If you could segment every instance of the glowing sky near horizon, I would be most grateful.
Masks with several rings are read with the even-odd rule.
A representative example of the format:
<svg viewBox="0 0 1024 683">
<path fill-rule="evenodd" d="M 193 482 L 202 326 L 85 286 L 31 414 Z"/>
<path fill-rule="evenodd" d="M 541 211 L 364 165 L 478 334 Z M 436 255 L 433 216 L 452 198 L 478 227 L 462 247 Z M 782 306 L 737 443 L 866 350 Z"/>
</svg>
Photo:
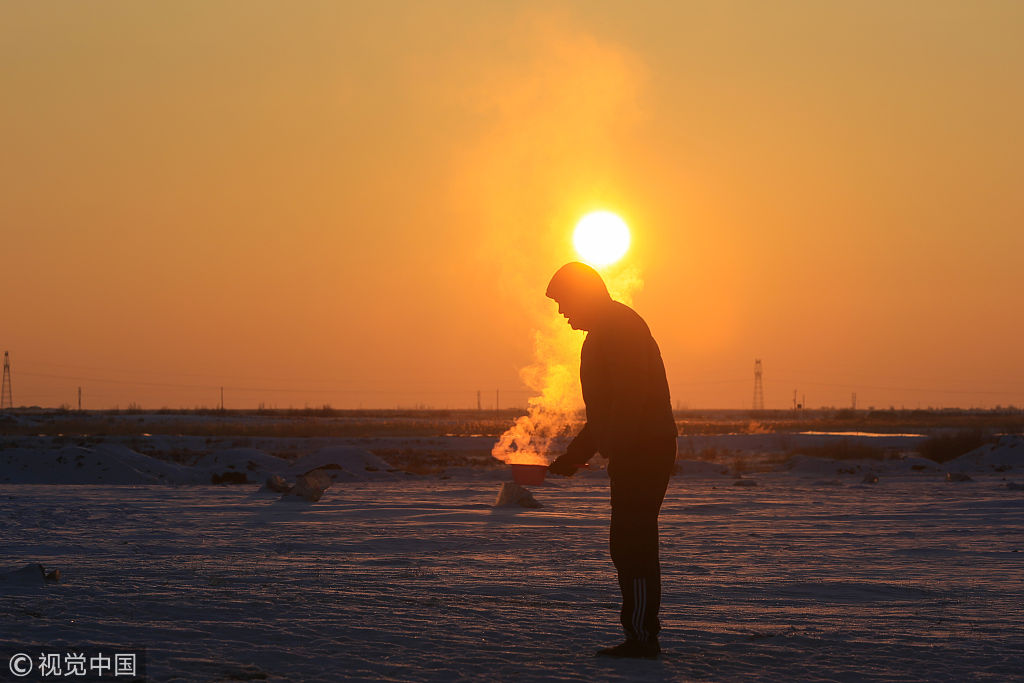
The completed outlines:
<svg viewBox="0 0 1024 683">
<path fill-rule="evenodd" d="M 336 407 L 475 407 L 478 388 L 486 406 L 526 403 L 519 369 L 531 361 L 533 336 L 554 314 L 543 294 L 549 275 L 575 255 L 572 227 L 592 207 L 614 207 L 633 232 L 622 266 L 636 268 L 645 284 L 632 301 L 659 341 L 678 406 L 743 408 L 751 404 L 754 358 L 763 359 L 765 406 L 787 407 L 795 389 L 811 405 L 883 407 L 1024 405 L 1024 289 L 1020 285 L 1024 96 L 1024 4 L 1009 2 L 610 2 L 273 3 L 257 0 L 244 4 L 209 2 L 3 3 L 0 7 L 0 116 L 3 315 L 0 348 L 11 352 L 15 404 L 74 405 L 81 385 L 86 408 L 216 406 L 222 385 L 228 407 L 332 405 Z"/>
</svg>

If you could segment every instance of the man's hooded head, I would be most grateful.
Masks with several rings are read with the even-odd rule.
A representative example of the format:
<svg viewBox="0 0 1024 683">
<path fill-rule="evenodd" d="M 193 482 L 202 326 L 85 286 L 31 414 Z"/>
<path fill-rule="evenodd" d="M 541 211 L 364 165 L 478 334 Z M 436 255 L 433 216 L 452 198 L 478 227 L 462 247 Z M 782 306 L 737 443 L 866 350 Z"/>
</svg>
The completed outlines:
<svg viewBox="0 0 1024 683">
<path fill-rule="evenodd" d="M 559 312 L 566 318 L 573 329 L 591 330 L 602 311 L 611 301 L 606 285 L 598 272 L 588 265 L 578 262 L 571 262 L 560 268 L 551 279 L 545 295 L 555 300 L 559 306 Z"/>
</svg>

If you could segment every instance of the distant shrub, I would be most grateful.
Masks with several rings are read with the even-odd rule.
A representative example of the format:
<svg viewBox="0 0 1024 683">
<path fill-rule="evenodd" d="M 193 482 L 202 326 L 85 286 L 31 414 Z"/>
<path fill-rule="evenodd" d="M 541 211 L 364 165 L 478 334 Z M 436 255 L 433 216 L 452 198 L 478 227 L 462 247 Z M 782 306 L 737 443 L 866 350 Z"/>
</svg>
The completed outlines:
<svg viewBox="0 0 1024 683">
<path fill-rule="evenodd" d="M 216 485 L 235 485 L 248 483 L 246 474 L 241 472 L 225 472 L 223 473 L 213 473 L 211 476 L 211 484 Z"/>
<path fill-rule="evenodd" d="M 968 429 L 946 434 L 933 435 L 922 441 L 918 448 L 919 455 L 939 463 L 945 463 L 986 444 L 994 443 L 995 439 L 991 434 L 979 429 Z"/>
<path fill-rule="evenodd" d="M 765 423 L 754 420 L 752 420 L 748 423 L 745 431 L 749 434 L 763 434 L 770 433 L 773 431 L 771 427 Z"/>
</svg>

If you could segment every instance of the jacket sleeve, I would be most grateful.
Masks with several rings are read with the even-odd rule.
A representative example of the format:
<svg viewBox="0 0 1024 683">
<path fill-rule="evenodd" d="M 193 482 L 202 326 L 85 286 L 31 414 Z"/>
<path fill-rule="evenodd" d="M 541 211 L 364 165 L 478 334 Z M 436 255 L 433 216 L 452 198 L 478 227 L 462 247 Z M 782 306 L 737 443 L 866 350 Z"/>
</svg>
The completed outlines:
<svg viewBox="0 0 1024 683">
<path fill-rule="evenodd" d="M 588 422 L 581 430 L 568 446 L 565 454 L 558 459 L 574 464 L 581 465 L 587 462 L 597 451 L 597 447 L 593 429 Z"/>
</svg>

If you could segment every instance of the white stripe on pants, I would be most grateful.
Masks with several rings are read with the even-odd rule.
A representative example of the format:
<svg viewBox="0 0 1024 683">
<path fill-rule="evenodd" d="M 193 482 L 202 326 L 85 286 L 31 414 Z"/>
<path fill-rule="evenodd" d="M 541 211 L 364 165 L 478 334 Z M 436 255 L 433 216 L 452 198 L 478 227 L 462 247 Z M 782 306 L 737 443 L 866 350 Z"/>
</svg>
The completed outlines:
<svg viewBox="0 0 1024 683">
<path fill-rule="evenodd" d="M 647 640 L 647 635 L 644 626 L 646 615 L 646 580 L 643 578 L 635 578 L 633 582 L 634 594 L 633 626 L 636 637 L 641 640 Z"/>
</svg>

